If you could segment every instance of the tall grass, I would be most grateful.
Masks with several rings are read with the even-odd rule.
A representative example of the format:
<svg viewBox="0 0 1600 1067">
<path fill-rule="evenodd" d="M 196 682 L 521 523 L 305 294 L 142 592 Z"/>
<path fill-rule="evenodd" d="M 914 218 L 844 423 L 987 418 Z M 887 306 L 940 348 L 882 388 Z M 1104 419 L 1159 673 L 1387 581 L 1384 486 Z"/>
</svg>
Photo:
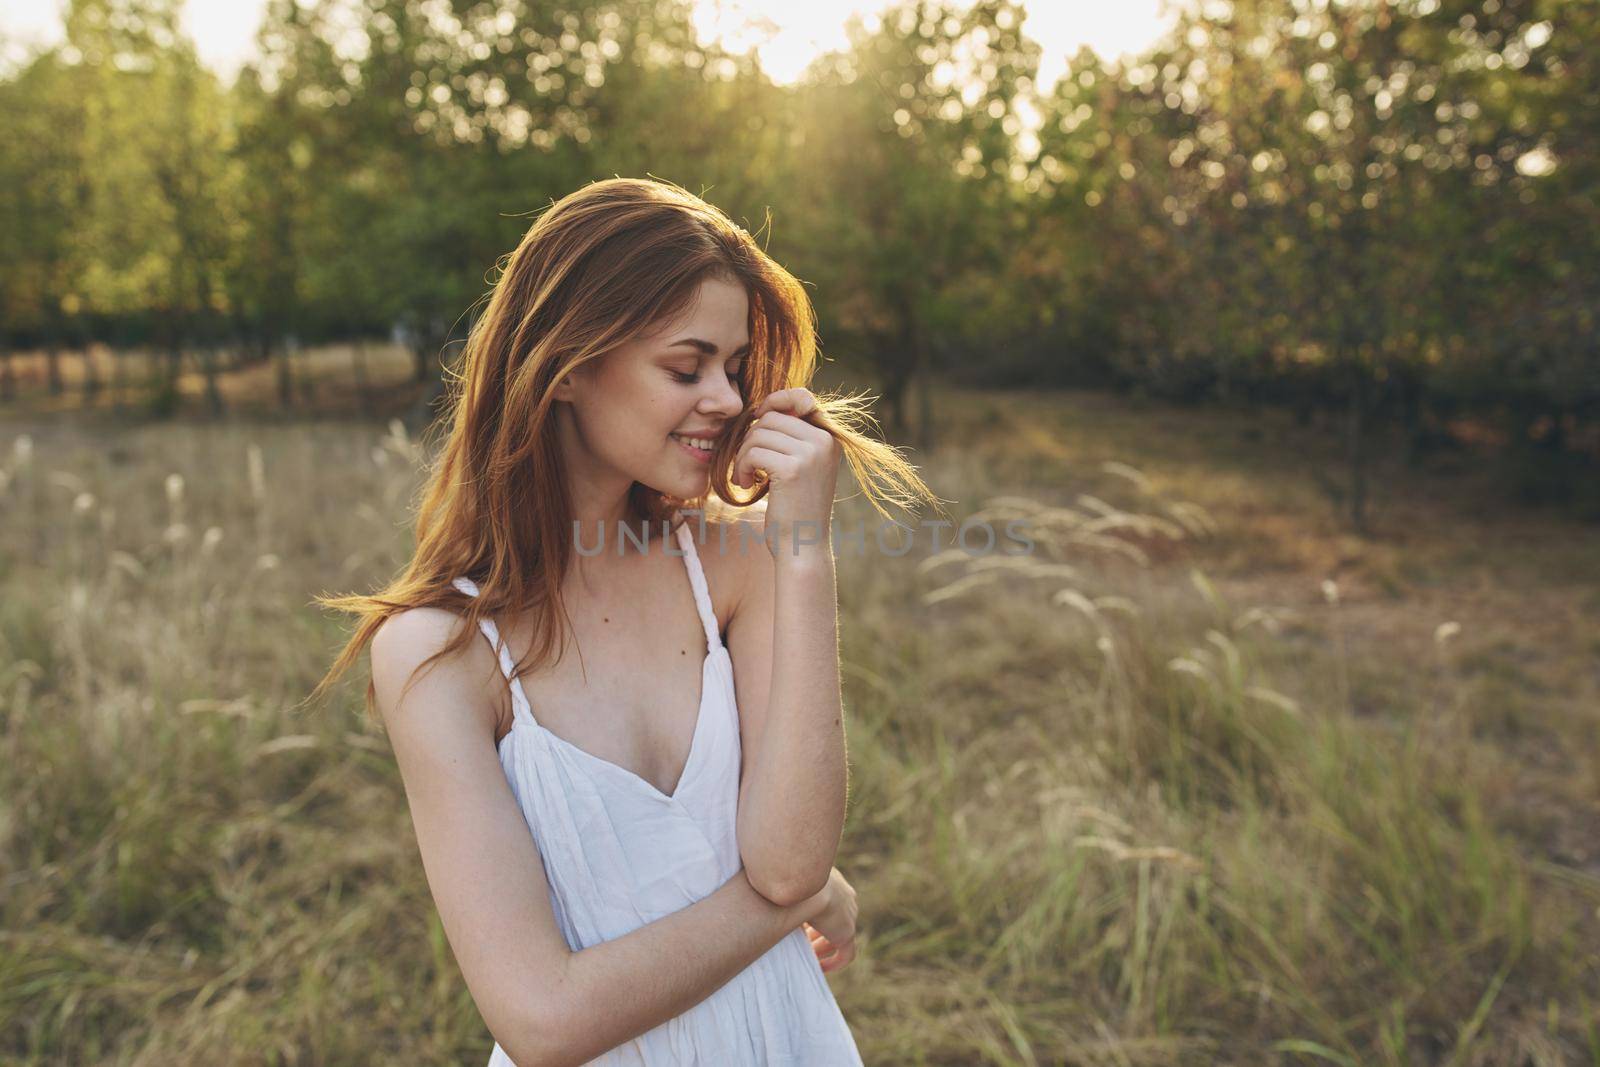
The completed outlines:
<svg viewBox="0 0 1600 1067">
<path fill-rule="evenodd" d="M 1337 585 L 1310 611 L 1227 603 L 1204 572 L 1208 552 L 1229 518 L 1155 490 L 1142 471 L 1112 461 L 1065 485 L 986 485 L 982 467 L 952 455 L 927 462 L 928 481 L 967 518 L 1028 520 L 1037 549 L 1017 558 L 919 550 L 898 559 L 840 554 L 843 665 L 852 767 L 849 821 L 839 864 L 861 891 L 863 955 L 832 982 L 869 1064 L 1600 1064 L 1594 884 L 1535 864 L 1485 814 L 1496 753 L 1445 700 L 1418 700 L 1400 686 L 1370 715 L 1377 665 L 1351 662 Z M 296 710 L 340 643 L 342 622 L 312 608 L 313 593 L 371 587 L 400 564 L 420 451 L 398 428 L 234 425 L 0 440 L 0 881 L 0 1061 L 21 1063 L 454 1064 L 487 1060 L 490 1040 L 461 982 L 429 899 L 387 742 L 360 714 L 360 677 L 325 711 Z M 1443 626 L 1431 671 L 1447 677 L 1457 632 Z M 858 499 L 842 501 L 837 522 L 876 521 Z"/>
</svg>

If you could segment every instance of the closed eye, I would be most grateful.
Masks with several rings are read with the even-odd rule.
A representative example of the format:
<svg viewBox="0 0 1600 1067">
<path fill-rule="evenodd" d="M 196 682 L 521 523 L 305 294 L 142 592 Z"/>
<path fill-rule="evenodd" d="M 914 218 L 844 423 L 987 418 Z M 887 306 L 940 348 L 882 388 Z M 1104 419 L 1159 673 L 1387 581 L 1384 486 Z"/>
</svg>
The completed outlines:
<svg viewBox="0 0 1600 1067">
<path fill-rule="evenodd" d="M 683 384 L 694 384 L 699 382 L 700 378 L 700 374 L 685 374 L 681 372 L 671 371 L 672 375 L 675 380 Z M 737 369 L 727 372 L 727 377 L 731 380 L 737 381 L 741 370 Z"/>
</svg>

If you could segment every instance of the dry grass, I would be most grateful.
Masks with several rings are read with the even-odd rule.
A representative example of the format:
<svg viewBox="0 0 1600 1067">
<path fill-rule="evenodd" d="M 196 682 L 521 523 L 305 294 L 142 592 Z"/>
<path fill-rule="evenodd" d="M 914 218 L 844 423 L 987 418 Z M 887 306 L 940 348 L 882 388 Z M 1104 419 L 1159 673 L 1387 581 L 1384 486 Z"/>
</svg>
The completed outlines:
<svg viewBox="0 0 1600 1067">
<path fill-rule="evenodd" d="M 943 396 L 950 450 L 920 460 L 927 479 L 961 516 L 1030 516 L 1039 548 L 1015 567 L 918 550 L 899 560 L 841 554 L 842 632 L 853 790 L 841 866 L 862 892 L 863 953 L 832 982 L 869 1064 L 1600 1063 L 1600 804 L 1595 661 L 1596 551 L 1550 520 L 1476 514 L 1396 491 L 1383 520 L 1406 534 L 1365 543 L 1345 537 L 1301 468 L 1317 447 L 1271 425 L 1242 443 L 1226 420 L 1077 397 Z M 369 588 L 400 563 L 419 453 L 413 441 L 367 424 L 156 426 L 109 431 L 58 422 L 29 425 L 30 456 L 0 439 L 0 575 L 0 1063 L 466 1063 L 486 1061 L 490 1040 L 463 986 L 430 903 L 387 741 L 360 718 L 360 677 L 324 712 L 294 712 L 340 642 L 344 625 L 309 606 L 315 592 Z M 846 500 L 838 521 L 873 520 L 858 500 Z"/>
</svg>

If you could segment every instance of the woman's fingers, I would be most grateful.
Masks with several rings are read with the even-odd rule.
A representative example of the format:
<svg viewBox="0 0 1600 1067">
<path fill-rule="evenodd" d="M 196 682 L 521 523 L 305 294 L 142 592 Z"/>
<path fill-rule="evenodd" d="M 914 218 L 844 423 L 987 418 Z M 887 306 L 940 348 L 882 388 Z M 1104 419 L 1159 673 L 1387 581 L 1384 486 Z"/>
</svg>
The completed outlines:
<svg viewBox="0 0 1600 1067">
<path fill-rule="evenodd" d="M 773 406 L 783 410 L 787 410 L 800 417 L 804 417 L 817 407 L 817 401 L 815 395 L 803 387 L 792 387 L 769 394 L 768 400 L 773 401 Z"/>
<path fill-rule="evenodd" d="M 746 452 L 744 457 L 735 468 L 734 481 L 743 488 L 753 487 L 753 472 L 757 469 L 764 470 L 769 481 L 776 477 L 792 477 L 795 460 L 788 455 L 763 447 L 752 447 Z"/>
<path fill-rule="evenodd" d="M 741 447 L 747 447 L 752 438 L 762 436 L 784 450 L 799 453 L 811 446 L 831 442 L 832 436 L 826 430 L 782 412 L 771 411 L 766 413 L 750 423 L 744 431 Z"/>
<path fill-rule="evenodd" d="M 788 415 L 777 412 L 769 412 L 748 428 L 736 452 L 732 476 L 735 485 L 746 488 L 753 484 L 749 477 L 755 465 L 765 467 L 770 476 L 777 472 L 766 464 L 753 464 L 749 462 L 751 451 L 761 450 L 791 458 L 797 464 L 809 458 L 813 448 L 832 448 L 833 436 L 826 431 Z"/>
<path fill-rule="evenodd" d="M 753 428 L 747 433 L 736 454 L 732 475 L 733 483 L 747 489 L 751 485 L 747 476 L 753 472 L 753 468 L 748 462 L 749 453 L 758 446 L 773 452 L 780 452 L 786 447 L 784 435 L 772 429 L 762 426 Z"/>
<path fill-rule="evenodd" d="M 844 944 L 836 944 L 807 922 L 804 926 L 820 965 L 824 973 L 831 973 L 840 969 L 852 962 L 856 954 L 856 943 L 854 938 Z"/>
<path fill-rule="evenodd" d="M 746 429 L 747 433 L 757 428 L 764 428 L 781 431 L 794 439 L 798 443 L 810 442 L 814 443 L 832 440 L 832 435 L 827 430 L 806 419 L 785 411 L 777 410 L 766 410 L 751 420 Z"/>
<path fill-rule="evenodd" d="M 833 960 L 839 954 L 839 947 L 818 931 L 812 929 L 808 931 L 812 946 L 820 962 L 826 964 Z"/>
<path fill-rule="evenodd" d="M 817 400 L 814 394 L 801 386 L 775 391 L 763 399 L 755 414 L 758 418 L 768 410 L 776 410 L 789 411 L 794 415 L 802 418 L 817 409 Z"/>
<path fill-rule="evenodd" d="M 818 949 L 818 958 L 824 973 L 831 973 L 840 969 L 852 962 L 855 956 L 855 944 L 853 940 L 843 946 L 832 946 L 826 951 Z"/>
<path fill-rule="evenodd" d="M 827 430 L 813 422 L 809 418 L 818 408 L 818 401 L 807 389 L 789 389 L 770 394 L 760 402 L 751 414 L 749 426 L 761 425 L 784 429 L 802 440 L 821 441 L 820 435 L 832 436 Z"/>
</svg>

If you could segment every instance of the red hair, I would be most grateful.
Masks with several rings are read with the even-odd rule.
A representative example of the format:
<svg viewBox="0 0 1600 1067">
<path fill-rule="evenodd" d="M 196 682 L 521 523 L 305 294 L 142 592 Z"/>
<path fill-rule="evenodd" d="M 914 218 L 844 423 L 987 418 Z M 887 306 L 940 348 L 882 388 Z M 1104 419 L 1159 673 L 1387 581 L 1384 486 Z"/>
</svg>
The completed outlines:
<svg viewBox="0 0 1600 1067">
<path fill-rule="evenodd" d="M 719 209 L 674 184 L 654 179 L 613 178 L 588 184 L 545 209 L 508 258 L 468 338 L 438 426 L 448 430 L 421 490 L 413 556 L 396 578 L 375 594 L 315 598 L 319 604 L 359 616 L 355 632 L 307 699 L 314 700 L 348 669 L 386 618 L 412 607 L 439 606 L 466 617 L 468 625 L 422 666 L 467 646 L 481 618 L 510 610 L 533 613 L 533 647 L 518 674 L 547 663 L 560 647 L 560 585 L 573 553 L 570 497 L 551 417 L 554 385 L 573 370 L 686 311 L 704 279 L 715 276 L 743 286 L 749 296 L 751 349 L 738 378 L 745 405 L 713 458 L 707 495 L 681 501 L 637 483 L 629 490 L 629 520 L 676 525 L 683 509 L 750 506 L 766 494 L 763 481 L 742 501 L 730 480 L 732 461 L 755 408 L 771 392 L 808 384 L 817 366 L 814 310 L 801 284 Z M 861 396 L 820 395 L 814 421 L 839 438 L 845 458 L 874 508 L 887 517 L 881 500 L 908 507 L 918 499 L 939 502 L 897 450 L 863 432 L 871 417 Z M 450 583 L 462 575 L 479 585 L 479 597 L 466 596 Z M 375 716 L 375 695 L 369 680 L 366 713 Z"/>
</svg>

